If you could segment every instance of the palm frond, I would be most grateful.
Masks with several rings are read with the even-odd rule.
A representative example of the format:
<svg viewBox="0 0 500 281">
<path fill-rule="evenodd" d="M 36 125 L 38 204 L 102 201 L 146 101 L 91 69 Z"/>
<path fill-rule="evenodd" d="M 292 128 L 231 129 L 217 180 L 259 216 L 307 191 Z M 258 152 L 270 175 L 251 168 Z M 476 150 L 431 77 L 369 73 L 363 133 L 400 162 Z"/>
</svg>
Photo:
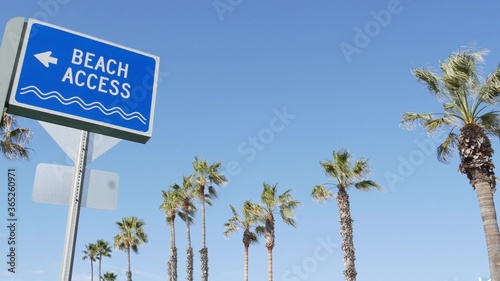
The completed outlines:
<svg viewBox="0 0 500 281">
<path fill-rule="evenodd" d="M 423 127 L 427 132 L 431 133 L 437 131 L 437 130 L 448 126 L 452 124 L 453 120 L 448 117 L 450 116 L 442 116 L 444 117 L 428 120 L 423 126 Z"/>
<path fill-rule="evenodd" d="M 364 180 L 356 183 L 353 185 L 358 189 L 364 191 L 368 191 L 374 189 L 374 188 L 381 191 L 385 190 L 380 186 L 380 185 L 375 182 L 371 180 Z"/>
<path fill-rule="evenodd" d="M 415 68 L 412 69 L 412 74 L 416 77 L 418 82 L 425 84 L 429 92 L 435 96 L 439 93 L 441 92 L 441 90 L 439 84 L 437 75 L 435 74 L 431 71 L 427 69 Z"/>
<path fill-rule="evenodd" d="M 485 80 L 484 84 L 482 86 L 479 90 L 478 97 L 479 98 L 490 104 L 496 103 L 497 102 L 499 98 L 500 88 L 500 64 L 499 64 L 494 72 L 489 75 L 488 76 Z"/>
<path fill-rule="evenodd" d="M 365 175 L 369 174 L 370 172 L 370 168 L 368 164 L 368 160 L 364 158 L 361 158 L 357 159 L 352 169 L 352 172 L 353 176 L 359 179 L 365 177 Z"/>
<path fill-rule="evenodd" d="M 474 91 L 479 83 L 476 68 L 476 61 L 482 61 L 482 54 L 479 52 L 474 52 L 469 50 L 457 52 L 449 56 L 446 61 L 441 63 L 440 67 L 443 73 L 441 81 L 448 90 L 453 99 L 463 99 L 465 95 L 464 90 L 468 88 Z"/>
<path fill-rule="evenodd" d="M 458 137 L 455 133 L 451 132 L 450 132 L 447 137 L 437 148 L 437 158 L 439 162 L 444 163 L 448 163 L 451 158 L 452 158 L 454 149 L 455 149 L 458 143 Z"/>
<path fill-rule="evenodd" d="M 32 134 L 31 130 L 26 128 L 18 128 L 18 123 L 15 116 L 6 113 L 5 109 L 4 109 L 0 123 L 0 151 L 8 160 L 16 159 L 29 160 L 30 154 L 31 149 L 27 147 L 31 140 Z"/>
<path fill-rule="evenodd" d="M 478 117 L 479 122 L 484 129 L 488 134 L 491 134 L 500 138 L 500 112 L 496 110 L 495 111 L 491 111 L 484 114 Z"/>
<path fill-rule="evenodd" d="M 412 130 L 416 127 L 414 126 L 417 125 L 424 126 L 429 120 L 433 120 L 434 118 L 432 114 L 430 113 L 423 114 L 411 112 L 404 112 L 402 115 L 402 119 L 401 124 L 403 128 L 408 130 Z"/>
<path fill-rule="evenodd" d="M 331 199 L 334 198 L 334 194 L 328 189 L 323 185 L 318 185 L 314 186 L 311 192 L 312 199 L 318 202 L 322 203 Z"/>
</svg>

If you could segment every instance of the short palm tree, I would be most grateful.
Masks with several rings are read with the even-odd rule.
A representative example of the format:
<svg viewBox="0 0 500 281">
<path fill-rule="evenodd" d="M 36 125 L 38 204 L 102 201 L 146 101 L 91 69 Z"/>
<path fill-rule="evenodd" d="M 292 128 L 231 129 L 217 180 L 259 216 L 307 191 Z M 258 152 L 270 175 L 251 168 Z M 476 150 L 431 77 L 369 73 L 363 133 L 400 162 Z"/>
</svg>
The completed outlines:
<svg viewBox="0 0 500 281">
<path fill-rule="evenodd" d="M 190 226 L 194 221 L 194 216 L 196 213 L 196 208 L 193 202 L 197 195 L 197 191 L 193 187 L 193 175 L 183 177 L 183 185 L 181 186 L 174 184 L 172 187 L 173 189 L 178 190 L 181 201 L 181 210 L 178 214 L 181 219 L 185 222 L 186 226 L 187 245 L 186 254 L 186 274 L 187 272 L 186 281 L 193 281 L 193 250 L 191 245 L 191 241 Z"/>
<path fill-rule="evenodd" d="M 248 281 L 248 262 L 249 246 L 252 244 L 258 243 L 258 236 L 265 234 L 265 227 L 259 224 L 258 210 L 258 206 L 250 201 L 244 201 L 242 210 L 243 218 L 239 215 L 235 207 L 231 205 L 230 206 L 233 216 L 224 225 L 225 229 L 224 236 L 227 238 L 232 234 L 236 232 L 241 228 L 243 231 L 244 257 L 244 281 Z"/>
<path fill-rule="evenodd" d="M 107 272 L 102 276 L 102 280 L 107 281 L 115 281 L 117 277 L 117 275 L 111 272 Z"/>
<path fill-rule="evenodd" d="M 89 259 L 90 263 L 91 271 L 91 281 L 93 281 L 93 276 L 94 272 L 93 268 L 93 264 L 96 260 L 97 256 L 97 248 L 96 244 L 92 243 L 88 243 L 90 244 L 85 245 L 85 250 L 83 251 L 84 255 L 82 258 L 84 260 Z"/>
<path fill-rule="evenodd" d="M 0 125 L 0 134 L 1 138 L 0 143 L 0 148 L 1 152 L 5 158 L 9 159 L 19 159 L 28 160 L 30 157 L 30 150 L 27 146 L 31 139 L 31 130 L 27 128 L 19 128 L 18 123 L 14 116 L 6 113 L 4 109 Z"/>
<path fill-rule="evenodd" d="M 427 89 L 443 106 L 442 113 L 428 113 L 422 114 L 410 112 L 403 113 L 402 124 L 411 129 L 417 124 L 421 125 L 427 132 L 432 133 L 445 129 L 449 130 L 444 141 L 437 147 L 437 154 L 439 162 L 448 163 L 454 152 L 457 148 L 460 157 L 459 172 L 466 175 L 477 194 L 486 240 L 490 270 L 492 280 L 500 280 L 500 236 L 493 197 L 496 185 L 496 180 L 492 158 L 494 152 L 488 135 L 500 137 L 500 113 L 495 106 L 499 99 L 500 87 L 500 65 L 489 75 L 485 79 L 481 78 L 479 65 L 487 51 L 476 51 L 465 49 L 454 53 L 440 64 L 441 76 L 428 69 L 422 68 L 413 68 L 413 73 L 417 80 L 425 85 Z M 458 135 L 455 130 L 459 130 Z"/>
<path fill-rule="evenodd" d="M 133 216 L 129 217 L 125 217 L 120 221 L 116 222 L 120 233 L 114 237 L 114 247 L 127 253 L 128 269 L 126 273 L 127 281 L 132 281 L 132 274 L 130 268 L 130 251 L 131 249 L 134 253 L 138 253 L 138 246 L 144 244 L 148 242 L 148 238 L 146 233 L 143 228 L 145 224 L 143 220 Z"/>
<path fill-rule="evenodd" d="M 344 263 L 344 274 L 347 281 L 352 281 L 356 280 L 357 272 L 355 268 L 355 250 L 353 240 L 353 228 L 352 224 L 353 220 L 351 216 L 349 196 L 348 197 L 347 189 L 352 186 L 360 190 L 367 191 L 374 188 L 382 190 L 381 186 L 371 180 L 365 180 L 370 171 L 367 159 L 362 158 L 358 159 L 352 163 L 352 159 L 350 153 L 344 148 L 339 151 L 333 151 L 333 161 L 328 161 L 320 162 L 327 176 L 335 180 L 334 188 L 337 188 L 337 195 L 336 196 L 324 185 L 316 185 L 312 190 L 311 195 L 315 201 L 324 202 L 336 197 L 338 206 L 340 217 L 340 225 L 342 241 L 342 247 Z"/>
<path fill-rule="evenodd" d="M 99 239 L 95 245 L 96 245 L 96 250 L 97 254 L 96 257 L 99 262 L 98 263 L 98 272 L 99 280 L 102 278 L 101 273 L 101 269 L 102 259 L 105 257 L 111 257 L 111 254 L 112 250 L 110 246 L 108 241 L 106 241 Z"/>
<path fill-rule="evenodd" d="M 291 189 L 286 190 L 283 194 L 278 195 L 277 184 L 271 185 L 267 183 L 263 183 L 263 190 L 261 194 L 261 200 L 262 204 L 254 211 L 259 215 L 259 220 L 265 224 L 265 231 L 266 247 L 268 251 L 268 281 L 273 281 L 273 257 L 272 253 L 275 245 L 275 215 L 277 211 L 282 220 L 288 225 L 295 227 L 294 210 L 302 204 L 293 198 Z"/>
<path fill-rule="evenodd" d="M 220 170 L 222 163 L 220 162 L 216 162 L 210 165 L 208 164 L 207 160 L 201 160 L 196 157 L 192 164 L 195 171 L 194 180 L 196 184 L 196 188 L 199 193 L 198 198 L 201 203 L 202 229 L 202 250 L 201 248 L 200 253 L 202 272 L 202 281 L 208 281 L 208 249 L 206 246 L 206 238 L 205 215 L 205 203 L 211 203 L 206 199 L 216 198 L 217 195 L 212 184 L 219 186 L 225 184 L 227 180 L 224 175 L 221 174 Z"/>
<path fill-rule="evenodd" d="M 168 191 L 162 190 L 162 194 L 163 200 L 162 204 L 160 205 L 160 209 L 164 211 L 166 217 L 166 221 L 170 228 L 170 256 L 169 260 L 167 264 L 168 274 L 168 281 L 177 281 L 177 249 L 175 241 L 175 220 L 180 206 L 182 202 L 180 194 L 178 185 L 174 184 Z"/>
</svg>

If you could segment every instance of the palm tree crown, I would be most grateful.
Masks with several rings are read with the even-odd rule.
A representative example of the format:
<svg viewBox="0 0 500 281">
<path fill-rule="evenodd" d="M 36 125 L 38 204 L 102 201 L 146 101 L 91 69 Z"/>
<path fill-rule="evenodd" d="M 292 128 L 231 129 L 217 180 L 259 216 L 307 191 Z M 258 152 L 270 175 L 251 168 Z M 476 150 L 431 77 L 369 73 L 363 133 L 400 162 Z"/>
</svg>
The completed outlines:
<svg viewBox="0 0 500 281">
<path fill-rule="evenodd" d="M 180 206 L 182 202 L 182 199 L 180 195 L 179 188 L 175 189 L 172 185 L 171 187 L 168 191 L 164 190 L 162 190 L 162 195 L 163 201 L 160 206 L 160 209 L 164 211 L 166 218 L 167 223 L 170 225 L 174 223 Z"/>
<path fill-rule="evenodd" d="M 115 247 L 121 250 L 126 250 L 130 248 L 134 253 L 138 253 L 138 246 L 144 244 L 148 242 L 148 238 L 146 233 L 143 228 L 145 226 L 145 222 L 141 219 L 133 216 L 127 218 L 123 218 L 122 221 L 116 222 L 118 228 L 121 233 L 115 236 Z"/>
<path fill-rule="evenodd" d="M 258 242 L 258 236 L 264 234 L 265 229 L 260 223 L 258 215 L 257 206 L 253 203 L 247 199 L 243 204 L 242 212 L 243 216 L 242 218 L 236 209 L 233 205 L 230 205 L 230 208 L 233 215 L 224 225 L 225 228 L 224 235 L 227 238 L 232 234 L 236 232 L 241 228 L 244 232 L 243 237 L 243 242 L 246 247 L 250 245 Z"/>
<path fill-rule="evenodd" d="M 105 281 L 115 281 L 117 277 L 117 275 L 111 272 L 108 272 L 104 273 L 104 274 L 102 278 Z"/>
<path fill-rule="evenodd" d="M 367 191 L 374 188 L 377 189 L 382 190 L 381 186 L 371 180 L 366 180 L 365 178 L 370 172 L 368 160 L 364 158 L 357 159 L 353 165 L 350 153 L 346 149 L 342 149 L 339 151 L 333 151 L 333 161 L 328 161 L 320 162 L 320 164 L 323 168 L 327 176 L 335 180 L 334 187 L 340 189 L 346 189 L 351 186 L 353 186 L 360 190 Z M 312 190 L 311 195 L 315 201 L 322 202 L 335 198 L 330 188 L 328 188 L 323 185 L 317 185 Z"/>
<path fill-rule="evenodd" d="M 102 278 L 101 273 L 101 267 L 102 259 L 105 257 L 111 257 L 111 254 L 112 250 L 110 246 L 108 241 L 106 241 L 99 239 L 95 245 L 96 245 L 96 248 L 97 258 L 99 261 L 99 266 L 98 270 L 99 280 Z"/>
<path fill-rule="evenodd" d="M 93 243 L 88 243 L 90 244 L 85 245 L 85 250 L 83 251 L 84 255 L 82 258 L 84 260 L 89 259 L 91 264 L 91 280 L 93 280 L 93 263 L 97 260 L 98 252 L 97 245 Z"/>
<path fill-rule="evenodd" d="M 260 225 L 258 205 L 249 201 L 245 201 L 243 204 L 243 219 L 239 214 L 235 207 L 231 205 L 230 206 L 233 216 L 224 225 L 225 228 L 224 235 L 227 238 L 232 234 L 236 232 L 241 228 L 243 231 L 243 237 L 242 241 L 244 245 L 245 250 L 244 261 L 244 280 L 247 281 L 248 279 L 248 250 L 250 245 L 253 244 L 258 243 L 258 236 L 264 235 L 265 231 L 264 226 Z"/>
<path fill-rule="evenodd" d="M 5 158 L 9 159 L 19 159 L 28 160 L 30 157 L 30 150 L 26 145 L 30 143 L 31 137 L 31 130 L 26 128 L 18 128 L 18 123 L 14 116 L 6 113 L 4 109 L 0 125 L 0 134 L 1 138 L 0 143 L 0 149 Z"/>
<path fill-rule="evenodd" d="M 145 226 L 145 222 L 141 219 L 134 216 L 129 217 L 125 217 L 120 221 L 116 222 L 120 233 L 114 237 L 114 247 L 127 252 L 128 266 L 127 276 L 127 280 L 132 280 L 132 274 L 130 270 L 130 251 L 131 249 L 134 253 L 138 253 L 138 246 L 144 244 L 148 242 L 148 237 L 146 233 L 143 228 Z"/>
<path fill-rule="evenodd" d="M 422 113 L 407 112 L 403 113 L 402 124 L 409 129 L 413 129 L 415 124 L 419 124 L 431 134 L 441 129 L 450 129 L 446 138 L 437 150 L 438 160 L 445 163 L 449 161 L 452 155 L 452 151 L 457 147 L 458 139 L 454 129 L 469 125 L 476 125 L 481 126 L 485 133 L 500 137 L 500 120 L 499 111 L 493 108 L 499 98 L 500 86 L 500 66 L 484 80 L 479 75 L 479 68 L 478 63 L 483 62 L 483 56 L 488 52 L 484 51 L 474 52 L 470 50 L 455 52 L 444 62 L 440 63 L 441 76 L 428 69 L 422 68 L 414 68 L 413 73 L 417 80 L 425 85 L 429 92 L 443 105 L 443 113 Z"/>
</svg>

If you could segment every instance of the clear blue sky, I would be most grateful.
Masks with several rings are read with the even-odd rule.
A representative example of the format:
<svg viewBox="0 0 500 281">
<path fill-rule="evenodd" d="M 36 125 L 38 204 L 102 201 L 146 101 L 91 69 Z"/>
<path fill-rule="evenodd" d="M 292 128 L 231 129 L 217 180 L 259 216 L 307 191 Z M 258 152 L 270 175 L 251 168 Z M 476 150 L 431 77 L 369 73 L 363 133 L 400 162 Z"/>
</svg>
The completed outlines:
<svg viewBox="0 0 500 281">
<path fill-rule="evenodd" d="M 207 211 L 207 234 L 210 262 L 210 280 L 241 280 L 243 276 L 243 246 L 240 232 L 228 239 L 223 238 L 223 225 L 231 215 L 229 203 L 239 208 L 244 200 L 258 201 L 263 182 L 277 183 L 281 192 L 290 189 L 303 206 L 297 210 L 297 229 L 277 221 L 274 255 L 274 281 L 343 280 L 338 215 L 335 201 L 323 205 L 313 202 L 309 194 L 314 185 L 329 182 L 318 162 L 331 159 L 332 151 L 345 147 L 356 157 L 368 157 L 373 171 L 371 178 L 385 187 L 386 192 L 350 190 L 358 280 L 411 281 L 467 281 L 489 276 L 485 240 L 476 197 L 465 176 L 458 173 L 458 154 L 448 166 L 438 163 L 434 154 L 435 144 L 421 130 L 407 131 L 400 128 L 401 113 L 407 111 L 426 112 L 439 110 L 440 106 L 410 74 L 411 67 L 428 66 L 438 70 L 438 63 L 462 46 L 490 49 L 484 68 L 484 74 L 491 72 L 500 61 L 498 32 L 500 4 L 495 1 L 413 1 L 409 0 L 359 1 L 188 1 L 4 0 L 0 10 L 1 35 L 8 20 L 17 16 L 41 19 L 56 25 L 159 56 L 161 81 L 158 86 L 153 136 L 145 145 L 124 140 L 92 163 L 92 168 L 120 174 L 117 210 L 81 209 L 73 281 L 89 280 L 90 263 L 81 259 L 85 244 L 101 239 L 112 242 L 117 230 L 115 222 L 126 216 L 134 215 L 145 220 L 150 242 L 131 257 L 134 280 L 153 281 L 166 280 L 170 230 L 160 209 L 161 191 L 191 172 L 194 155 L 212 162 L 232 163 L 225 171 L 231 182 L 218 190 L 220 197 Z M 0 226 L 0 280 L 49 281 L 59 280 L 68 206 L 33 203 L 32 194 L 36 166 L 40 163 L 70 165 L 70 160 L 35 119 L 19 118 L 21 125 L 33 129 L 32 158 L 27 162 L 2 160 L 0 203 L 0 216 L 7 225 L 6 168 L 16 168 L 18 180 L 18 273 L 7 272 L 7 228 Z M 250 247 L 250 280 L 267 280 L 267 260 L 265 243 Z M 103 272 L 112 271 L 125 281 L 126 254 L 114 250 L 112 258 L 103 260 Z M 185 280 L 185 230 L 180 220 L 177 225 L 177 244 L 179 251 L 179 280 Z M 195 253 L 195 280 L 200 280 L 199 251 L 201 247 L 200 217 L 191 230 Z M 498 151 L 500 145 L 496 139 L 493 144 Z"/>
</svg>

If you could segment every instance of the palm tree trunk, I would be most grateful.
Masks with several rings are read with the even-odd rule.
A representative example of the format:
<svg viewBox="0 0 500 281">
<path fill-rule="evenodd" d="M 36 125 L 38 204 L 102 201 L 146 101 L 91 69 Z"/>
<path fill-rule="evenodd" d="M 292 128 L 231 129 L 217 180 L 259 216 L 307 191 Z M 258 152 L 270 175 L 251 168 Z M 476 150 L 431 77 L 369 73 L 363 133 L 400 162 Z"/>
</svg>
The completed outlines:
<svg viewBox="0 0 500 281">
<path fill-rule="evenodd" d="M 190 230 L 189 221 L 189 216 L 187 211 L 186 213 L 186 217 L 187 237 L 187 243 L 188 245 L 186 251 L 186 258 L 187 262 L 186 269 L 187 276 L 186 277 L 187 281 L 193 281 L 193 250 L 191 246 Z"/>
<path fill-rule="evenodd" d="M 208 250 L 205 246 L 205 248 L 203 248 L 199 251 L 200 253 L 201 264 L 202 276 L 202 280 L 204 281 L 208 281 Z"/>
<path fill-rule="evenodd" d="M 340 217 L 340 222 L 342 242 L 342 247 L 344 263 L 344 274 L 347 281 L 355 281 L 357 274 L 355 267 L 355 250 L 353 242 L 353 230 L 352 223 L 353 221 L 351 216 L 350 209 L 349 196 L 344 188 L 339 188 L 337 199 Z"/>
<path fill-rule="evenodd" d="M 202 281 L 208 281 L 208 250 L 206 246 L 206 235 L 205 214 L 205 206 L 204 191 L 205 187 L 203 185 L 201 186 L 200 187 L 201 207 L 202 223 L 202 248 L 200 251 L 201 264 L 202 276 Z"/>
<path fill-rule="evenodd" d="M 177 281 L 177 250 L 175 240 L 175 222 L 173 219 L 170 224 L 171 229 L 170 236 L 170 257 L 168 262 L 167 265 L 169 275 L 168 280 L 171 281 Z"/>
<path fill-rule="evenodd" d="M 493 198 L 494 194 L 488 182 L 476 183 L 475 188 L 477 193 L 481 215 L 483 222 L 484 232 L 485 232 L 487 248 L 488 252 L 491 280 L 496 281 L 500 281 L 500 234 L 497 220 L 496 211 Z"/>
<path fill-rule="evenodd" d="M 273 261 L 272 248 L 270 247 L 268 247 L 268 281 L 273 281 Z"/>
<path fill-rule="evenodd" d="M 99 257 L 98 270 L 98 281 L 101 281 L 101 265 L 102 255 L 101 253 Z"/>
<path fill-rule="evenodd" d="M 91 281 L 93 281 L 93 263 L 92 258 L 90 258 L 91 268 Z"/>
<path fill-rule="evenodd" d="M 204 190 L 204 186 L 200 187 L 201 206 L 202 225 L 202 248 L 206 248 L 206 232 L 205 223 L 205 207 Z"/>
<path fill-rule="evenodd" d="M 265 230 L 266 246 L 268 250 L 268 281 L 272 281 L 273 279 L 273 270 L 272 251 L 273 250 L 275 243 L 275 235 L 274 230 L 275 232 L 274 222 L 275 222 L 272 214 L 273 213 L 269 214 L 265 221 Z"/>
<path fill-rule="evenodd" d="M 177 248 L 175 247 L 173 248 L 172 249 L 169 264 L 169 280 L 172 281 L 177 281 L 178 276 L 177 271 Z"/>
<path fill-rule="evenodd" d="M 132 281 L 132 277 L 131 268 L 130 263 L 131 265 L 130 252 L 130 247 L 128 247 L 127 250 L 128 266 L 128 271 L 126 273 L 127 281 Z"/>
<path fill-rule="evenodd" d="M 188 247 L 186 251 L 187 264 L 186 273 L 187 271 L 187 276 L 186 280 L 189 281 L 193 281 L 193 249 L 190 247 Z"/>
<path fill-rule="evenodd" d="M 249 250 L 249 246 L 245 245 L 244 262 L 244 281 L 248 281 L 248 258 Z"/>
</svg>

